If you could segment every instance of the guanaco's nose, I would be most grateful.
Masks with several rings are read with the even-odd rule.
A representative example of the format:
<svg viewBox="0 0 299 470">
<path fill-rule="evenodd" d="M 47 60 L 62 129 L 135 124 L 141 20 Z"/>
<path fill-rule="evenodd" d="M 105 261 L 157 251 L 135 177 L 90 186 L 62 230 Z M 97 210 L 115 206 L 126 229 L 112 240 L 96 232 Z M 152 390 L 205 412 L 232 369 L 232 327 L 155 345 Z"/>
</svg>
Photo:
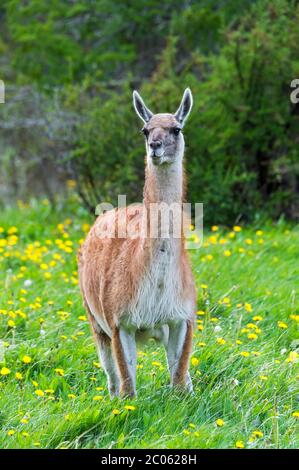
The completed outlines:
<svg viewBox="0 0 299 470">
<path fill-rule="evenodd" d="M 159 140 L 155 140 L 150 143 L 150 147 L 154 150 L 156 150 L 162 146 L 162 142 Z"/>
</svg>

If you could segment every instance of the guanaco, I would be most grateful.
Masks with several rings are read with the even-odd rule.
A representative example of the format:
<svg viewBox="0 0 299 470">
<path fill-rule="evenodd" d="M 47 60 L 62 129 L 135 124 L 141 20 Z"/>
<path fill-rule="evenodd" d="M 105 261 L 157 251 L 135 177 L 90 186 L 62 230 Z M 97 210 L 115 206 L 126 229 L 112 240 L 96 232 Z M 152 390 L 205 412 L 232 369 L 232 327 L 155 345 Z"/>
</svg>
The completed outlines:
<svg viewBox="0 0 299 470">
<path fill-rule="evenodd" d="M 136 392 L 136 365 L 137 361 L 136 342 L 144 342 L 151 337 L 165 344 L 171 385 L 192 391 L 192 383 L 188 369 L 191 351 L 196 304 L 196 294 L 194 280 L 186 251 L 183 230 L 178 237 L 173 234 L 173 219 L 169 213 L 168 221 L 169 234 L 165 233 L 161 213 L 155 221 L 151 216 L 151 207 L 176 205 L 181 209 L 185 192 L 183 160 L 185 144 L 182 129 L 194 103 L 191 92 L 188 87 L 184 93 L 179 107 L 175 114 L 152 114 L 137 91 L 133 91 L 133 102 L 136 113 L 144 123 L 142 131 L 145 137 L 146 154 L 145 180 L 142 203 L 107 211 L 99 216 L 90 230 L 78 253 L 79 282 L 85 308 L 91 325 L 101 364 L 107 376 L 110 396 L 134 396 Z M 124 229 L 134 227 L 134 236 L 123 236 Z"/>
</svg>

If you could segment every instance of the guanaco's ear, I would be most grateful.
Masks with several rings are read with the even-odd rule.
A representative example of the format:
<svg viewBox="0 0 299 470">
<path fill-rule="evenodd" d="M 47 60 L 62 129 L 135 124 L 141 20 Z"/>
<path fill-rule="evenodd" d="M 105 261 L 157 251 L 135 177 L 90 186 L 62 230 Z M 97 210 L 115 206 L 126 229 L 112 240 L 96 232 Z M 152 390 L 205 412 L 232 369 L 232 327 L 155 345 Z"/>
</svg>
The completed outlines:
<svg viewBox="0 0 299 470">
<path fill-rule="evenodd" d="M 191 91 L 189 88 L 186 88 L 184 92 L 182 100 L 180 105 L 178 109 L 175 114 L 175 117 L 179 123 L 183 126 L 186 120 L 190 113 L 193 103 L 193 99 Z"/>
<path fill-rule="evenodd" d="M 135 110 L 138 116 L 146 123 L 150 120 L 153 115 L 153 113 L 147 108 L 138 92 L 135 89 L 133 92 L 133 102 Z"/>
</svg>

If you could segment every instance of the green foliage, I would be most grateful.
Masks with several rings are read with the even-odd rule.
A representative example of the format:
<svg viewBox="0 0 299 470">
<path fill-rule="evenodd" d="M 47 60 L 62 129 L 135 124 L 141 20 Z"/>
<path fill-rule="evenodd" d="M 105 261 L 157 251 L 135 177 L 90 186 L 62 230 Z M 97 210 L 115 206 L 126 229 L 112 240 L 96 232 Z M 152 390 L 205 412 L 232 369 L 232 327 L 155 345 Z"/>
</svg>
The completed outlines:
<svg viewBox="0 0 299 470">
<path fill-rule="evenodd" d="M 299 18 L 299 9 L 295 10 L 284 1 L 279 1 L 265 9 L 262 2 L 241 19 L 237 29 L 226 30 L 220 54 L 207 56 L 194 52 L 177 74 L 177 68 L 180 63 L 179 39 L 173 36 L 169 37 L 157 68 L 150 81 L 146 82 L 141 90 L 147 102 L 154 112 L 175 112 L 184 86 L 190 86 L 194 94 L 195 104 L 189 121 L 186 126 L 186 165 L 189 178 L 189 199 L 204 202 L 206 222 L 221 220 L 225 223 L 242 218 L 248 220 L 268 214 L 272 217 L 278 217 L 283 214 L 294 218 L 298 216 L 298 147 L 296 141 L 298 122 L 298 108 L 290 103 L 290 79 L 299 73 L 299 32 L 296 26 Z M 116 195 L 126 193 L 131 201 L 140 199 L 143 159 L 142 138 L 136 133 L 140 124 L 134 114 L 131 101 L 130 80 L 119 95 L 107 92 L 103 101 L 96 98 L 84 104 L 86 123 L 80 127 L 73 157 L 75 171 L 88 194 L 87 198 L 94 206 L 95 198 L 105 197 L 116 202 Z M 92 190 L 92 185 L 97 186 L 98 181 L 101 193 Z M 93 184 L 85 175 L 92 172 Z"/>
</svg>

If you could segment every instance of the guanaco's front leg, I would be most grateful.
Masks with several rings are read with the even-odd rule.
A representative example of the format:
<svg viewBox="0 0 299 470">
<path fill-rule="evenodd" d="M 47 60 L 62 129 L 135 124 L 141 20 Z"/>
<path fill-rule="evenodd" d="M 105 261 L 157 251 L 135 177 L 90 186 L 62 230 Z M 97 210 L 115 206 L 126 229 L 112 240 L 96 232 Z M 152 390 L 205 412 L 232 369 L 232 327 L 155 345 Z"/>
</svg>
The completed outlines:
<svg viewBox="0 0 299 470">
<path fill-rule="evenodd" d="M 173 323 L 169 325 L 169 336 L 167 348 L 167 353 L 168 365 L 170 373 L 171 385 L 174 386 L 178 386 L 186 389 L 191 392 L 193 390 L 192 383 L 188 370 L 189 368 L 189 361 L 192 349 L 193 326 L 191 321 L 178 321 L 180 322 Z"/>
</svg>

